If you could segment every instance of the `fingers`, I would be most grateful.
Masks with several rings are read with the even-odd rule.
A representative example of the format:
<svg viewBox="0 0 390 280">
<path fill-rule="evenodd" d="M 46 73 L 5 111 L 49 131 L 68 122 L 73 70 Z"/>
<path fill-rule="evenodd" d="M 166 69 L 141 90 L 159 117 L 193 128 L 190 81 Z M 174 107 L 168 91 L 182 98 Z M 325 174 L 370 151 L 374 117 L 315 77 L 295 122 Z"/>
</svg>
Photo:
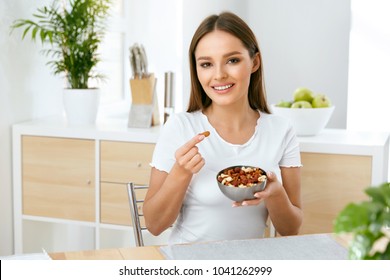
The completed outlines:
<svg viewBox="0 0 390 280">
<path fill-rule="evenodd" d="M 175 157 L 177 162 L 181 167 L 190 172 L 194 174 L 200 171 L 200 169 L 204 166 L 205 162 L 203 158 L 200 154 L 197 146 L 196 145 L 202 141 L 206 137 L 210 134 L 207 130 L 206 132 L 200 133 L 196 135 L 176 151 Z"/>
<path fill-rule="evenodd" d="M 267 171 L 266 173 L 267 177 L 267 181 L 273 182 L 277 180 L 277 178 L 275 174 L 276 173 L 270 172 L 272 171 Z"/>
<path fill-rule="evenodd" d="M 199 143 L 206 137 L 204 134 L 198 134 L 196 135 L 181 147 L 177 150 L 176 154 L 180 155 L 179 156 L 183 155 L 187 153 Z"/>
<path fill-rule="evenodd" d="M 188 170 L 189 170 L 193 173 L 197 173 L 204 164 L 204 160 L 200 154 L 198 152 L 194 153 L 195 149 L 197 152 L 197 148 L 196 147 L 192 149 L 191 149 L 189 153 L 186 154 L 182 157 L 178 159 L 178 161 L 179 165 L 183 167 Z"/>
<path fill-rule="evenodd" d="M 245 200 L 241 202 L 233 202 L 232 207 L 247 206 L 253 206 L 258 205 L 262 202 L 269 197 L 272 190 L 269 189 L 270 184 L 278 181 L 277 180 L 276 174 L 270 171 L 266 171 L 267 179 L 267 183 L 266 188 L 262 191 L 255 193 L 254 196 L 256 198 L 249 200 Z"/>
<path fill-rule="evenodd" d="M 265 199 L 261 198 L 255 198 L 255 199 L 240 201 L 242 202 L 233 202 L 232 207 L 247 206 L 253 206 L 258 205 Z"/>
</svg>

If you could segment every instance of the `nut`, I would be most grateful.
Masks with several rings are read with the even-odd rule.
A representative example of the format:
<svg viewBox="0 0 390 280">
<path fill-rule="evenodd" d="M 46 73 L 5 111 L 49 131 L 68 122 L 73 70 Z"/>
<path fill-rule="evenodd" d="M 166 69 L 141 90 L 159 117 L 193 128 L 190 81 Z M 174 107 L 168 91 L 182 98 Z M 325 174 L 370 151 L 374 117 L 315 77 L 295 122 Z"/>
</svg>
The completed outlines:
<svg viewBox="0 0 390 280">
<path fill-rule="evenodd" d="M 266 180 L 266 176 L 264 172 L 260 168 L 246 167 L 235 167 L 233 168 L 229 168 L 224 170 L 218 175 L 217 180 L 221 183 L 227 186 L 243 188 L 252 186 L 263 182 Z"/>
</svg>

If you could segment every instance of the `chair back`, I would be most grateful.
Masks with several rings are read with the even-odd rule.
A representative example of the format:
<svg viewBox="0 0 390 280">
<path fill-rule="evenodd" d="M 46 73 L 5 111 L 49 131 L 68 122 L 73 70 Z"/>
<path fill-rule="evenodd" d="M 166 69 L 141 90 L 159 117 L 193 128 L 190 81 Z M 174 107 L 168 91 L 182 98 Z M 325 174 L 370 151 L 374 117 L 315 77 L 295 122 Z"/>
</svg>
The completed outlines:
<svg viewBox="0 0 390 280">
<path fill-rule="evenodd" d="M 137 198 L 138 190 L 147 190 L 149 186 L 145 185 L 137 185 L 131 182 L 130 181 L 127 185 L 128 194 L 130 209 L 135 240 L 136 247 L 144 246 L 142 231 L 147 230 L 146 226 L 144 224 L 144 220 L 142 210 L 142 205 L 145 199 Z"/>
</svg>

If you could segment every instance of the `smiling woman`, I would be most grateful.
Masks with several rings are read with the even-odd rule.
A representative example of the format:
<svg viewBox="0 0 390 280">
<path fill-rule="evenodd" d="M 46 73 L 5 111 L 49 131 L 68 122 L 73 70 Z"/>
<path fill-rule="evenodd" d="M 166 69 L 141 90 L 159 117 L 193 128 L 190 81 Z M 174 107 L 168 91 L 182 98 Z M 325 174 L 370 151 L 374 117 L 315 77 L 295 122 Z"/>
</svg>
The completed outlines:
<svg viewBox="0 0 390 280">
<path fill-rule="evenodd" d="M 264 236 L 268 215 L 281 235 L 291 235 L 297 233 L 302 220 L 300 189 L 300 159 L 299 146 L 291 125 L 281 118 L 270 114 L 266 100 L 260 51 L 255 36 L 247 24 L 234 13 L 225 12 L 207 17 L 196 30 L 190 45 L 189 52 L 191 79 L 191 93 L 188 110 L 170 117 L 163 129 L 154 151 L 150 184 L 143 207 L 146 224 L 152 234 L 159 235 L 176 221 L 170 239 L 170 243 L 182 243 L 221 240 L 260 238 Z M 215 179 L 219 170 L 243 164 L 247 166 L 263 166 L 267 172 L 267 183 L 265 189 L 254 194 L 254 198 L 232 203 L 221 191 Z M 211 131 L 207 139 L 198 131 Z"/>
</svg>

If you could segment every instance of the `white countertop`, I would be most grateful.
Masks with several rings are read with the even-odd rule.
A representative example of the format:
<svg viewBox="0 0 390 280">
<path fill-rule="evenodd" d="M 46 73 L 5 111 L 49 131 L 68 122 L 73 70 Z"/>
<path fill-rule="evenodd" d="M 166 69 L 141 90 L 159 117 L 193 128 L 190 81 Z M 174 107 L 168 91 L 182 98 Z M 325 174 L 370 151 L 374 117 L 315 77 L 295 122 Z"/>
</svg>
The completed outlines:
<svg viewBox="0 0 390 280">
<path fill-rule="evenodd" d="M 63 137 L 87 139 L 109 140 L 118 141 L 126 141 L 150 143 L 155 143 L 158 138 L 161 126 L 154 126 L 150 128 L 129 128 L 127 125 L 127 119 L 123 118 L 114 118 L 98 119 L 95 125 L 79 126 L 69 126 L 64 118 L 57 116 L 56 116 L 33 120 L 16 124 L 13 127 L 13 132 L 25 135 L 33 135 L 57 137 Z"/>
<path fill-rule="evenodd" d="M 127 119 L 122 117 L 98 119 L 96 125 L 84 126 L 69 126 L 63 117 L 55 116 L 20 123 L 13 126 L 14 133 L 18 133 L 26 135 L 34 135 L 58 137 L 65 137 L 106 140 L 129 141 L 151 143 L 155 143 L 157 140 L 162 125 L 144 129 L 140 128 L 127 128 Z M 307 152 L 339 153 L 354 154 L 358 148 L 360 154 L 372 154 L 374 149 L 383 149 L 383 147 L 388 145 L 389 139 L 389 133 L 381 132 L 364 132 L 350 131 L 343 129 L 325 129 L 315 136 L 306 136 L 298 137 L 302 151 Z"/>
<path fill-rule="evenodd" d="M 318 152 L 320 147 L 322 148 L 321 152 L 326 153 L 355 154 L 370 155 L 376 150 L 380 150 L 389 145 L 389 133 L 381 132 L 361 132 L 342 129 L 325 129 L 316 135 L 308 137 L 298 137 L 300 144 L 301 151 L 310 152 Z"/>
</svg>

